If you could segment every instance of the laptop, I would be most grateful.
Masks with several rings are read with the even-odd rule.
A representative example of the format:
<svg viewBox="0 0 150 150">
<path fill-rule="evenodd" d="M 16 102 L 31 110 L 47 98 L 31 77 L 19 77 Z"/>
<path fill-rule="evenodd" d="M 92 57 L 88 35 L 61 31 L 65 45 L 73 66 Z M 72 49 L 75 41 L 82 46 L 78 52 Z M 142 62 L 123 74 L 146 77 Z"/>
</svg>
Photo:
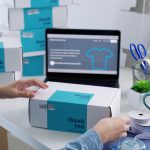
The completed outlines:
<svg viewBox="0 0 150 150">
<path fill-rule="evenodd" d="M 47 29 L 46 32 L 46 80 L 49 81 L 61 82 L 72 83 L 92 85 L 101 86 L 112 87 L 119 88 L 119 71 L 120 49 L 120 31 L 116 30 L 99 30 L 77 29 Z"/>
</svg>

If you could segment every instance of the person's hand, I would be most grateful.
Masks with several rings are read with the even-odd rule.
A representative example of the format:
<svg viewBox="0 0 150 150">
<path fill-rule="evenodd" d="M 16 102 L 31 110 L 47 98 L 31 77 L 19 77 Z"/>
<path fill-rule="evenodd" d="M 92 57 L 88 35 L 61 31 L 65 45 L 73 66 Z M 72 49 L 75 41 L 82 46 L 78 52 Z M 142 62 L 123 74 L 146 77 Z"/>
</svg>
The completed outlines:
<svg viewBox="0 0 150 150">
<path fill-rule="evenodd" d="M 5 98 L 14 98 L 21 97 L 30 98 L 34 96 L 36 91 L 33 91 L 29 89 L 29 87 L 34 86 L 36 86 L 40 88 L 44 88 L 44 89 L 48 87 L 45 83 L 39 80 L 35 79 L 31 79 L 27 80 L 19 80 L 15 82 L 1 87 L 0 90 L 0 97 Z"/>
<path fill-rule="evenodd" d="M 126 137 L 127 135 L 127 131 L 129 130 L 130 126 L 129 127 L 130 119 L 127 117 L 111 117 L 113 118 L 108 118 L 100 120 L 93 128 L 99 135 L 100 136 L 103 143 L 110 142 L 122 137 Z"/>
</svg>

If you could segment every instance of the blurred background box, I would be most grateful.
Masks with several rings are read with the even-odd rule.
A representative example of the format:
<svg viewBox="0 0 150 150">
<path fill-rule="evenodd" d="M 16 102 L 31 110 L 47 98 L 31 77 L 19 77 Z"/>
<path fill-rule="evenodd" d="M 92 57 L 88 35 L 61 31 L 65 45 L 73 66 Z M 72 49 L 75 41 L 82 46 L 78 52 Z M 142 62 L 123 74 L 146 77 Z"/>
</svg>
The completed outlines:
<svg viewBox="0 0 150 150">
<path fill-rule="evenodd" d="M 16 38 L 10 38 L 6 37 L 8 38 L 0 38 L 0 72 L 5 72 L 18 71 L 22 71 L 22 46 L 20 40 L 19 40 Z"/>
<path fill-rule="evenodd" d="M 9 37 L 14 37 L 21 41 L 22 45 L 23 52 L 28 52 L 41 51 L 45 51 L 46 47 L 45 46 L 45 29 L 38 29 L 28 30 L 14 31 L 10 31 L 5 27 L 1 25 L 0 28 L 0 37 L 4 38 Z"/>
<path fill-rule="evenodd" d="M 33 52 L 44 51 L 46 50 L 46 46 L 45 42 L 46 44 L 45 37 L 45 29 L 35 29 L 33 30 L 25 30 L 21 31 L 20 35 L 23 49 L 23 53 L 29 52 Z"/>
<path fill-rule="evenodd" d="M 11 83 L 22 78 L 22 73 L 18 71 L 14 72 L 12 72 L 0 73 L 0 86 L 2 84 L 6 84 Z"/>
<path fill-rule="evenodd" d="M 21 30 L 28 29 L 47 28 L 51 28 L 53 27 L 58 28 L 62 28 L 66 27 L 67 23 L 67 8 L 65 7 L 57 7 L 49 8 L 51 7 L 39 8 L 29 8 L 19 9 L 10 8 L 6 5 L 3 5 L 1 8 L 3 16 L 2 19 L 2 24 L 10 30 Z M 17 19 L 17 23 L 16 21 Z"/>
<path fill-rule="evenodd" d="M 5 0 L 4 3 L 14 8 L 34 8 L 47 7 L 62 6 L 69 5 L 73 3 L 73 0 Z"/>
</svg>

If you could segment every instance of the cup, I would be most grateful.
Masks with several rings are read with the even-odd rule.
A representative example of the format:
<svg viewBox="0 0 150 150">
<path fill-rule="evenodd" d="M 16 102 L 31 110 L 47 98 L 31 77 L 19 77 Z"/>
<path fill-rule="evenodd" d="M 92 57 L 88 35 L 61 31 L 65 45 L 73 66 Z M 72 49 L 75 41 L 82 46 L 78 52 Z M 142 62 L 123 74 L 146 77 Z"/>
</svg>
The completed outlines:
<svg viewBox="0 0 150 150">
<path fill-rule="evenodd" d="M 117 150 L 146 150 L 146 146 L 141 140 L 134 138 L 130 138 L 129 137 L 119 140 L 117 148 Z"/>
</svg>

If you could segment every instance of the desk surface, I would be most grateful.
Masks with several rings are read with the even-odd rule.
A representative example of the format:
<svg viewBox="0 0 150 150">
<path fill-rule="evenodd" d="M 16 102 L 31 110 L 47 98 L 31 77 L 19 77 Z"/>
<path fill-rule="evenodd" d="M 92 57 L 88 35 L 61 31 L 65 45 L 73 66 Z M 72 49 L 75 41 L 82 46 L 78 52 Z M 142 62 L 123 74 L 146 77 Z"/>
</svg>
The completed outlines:
<svg viewBox="0 0 150 150">
<path fill-rule="evenodd" d="M 30 126 L 28 118 L 28 99 L 23 98 L 19 98 L 17 99 L 6 99 L 0 100 L 0 126 L 4 127 L 6 130 L 10 132 L 21 140 L 37 150 L 38 150 L 59 149 L 63 147 L 67 142 L 76 138 L 80 135 L 80 134 L 51 131 L 45 129 L 35 128 Z M 121 114 L 128 114 L 126 113 L 130 111 L 135 109 L 131 107 L 131 105 L 130 107 L 126 98 L 126 92 L 128 88 L 132 85 L 132 74 L 130 69 L 126 68 L 127 69 L 121 69 L 120 76 L 120 86 L 122 91 L 121 108 Z"/>
</svg>

